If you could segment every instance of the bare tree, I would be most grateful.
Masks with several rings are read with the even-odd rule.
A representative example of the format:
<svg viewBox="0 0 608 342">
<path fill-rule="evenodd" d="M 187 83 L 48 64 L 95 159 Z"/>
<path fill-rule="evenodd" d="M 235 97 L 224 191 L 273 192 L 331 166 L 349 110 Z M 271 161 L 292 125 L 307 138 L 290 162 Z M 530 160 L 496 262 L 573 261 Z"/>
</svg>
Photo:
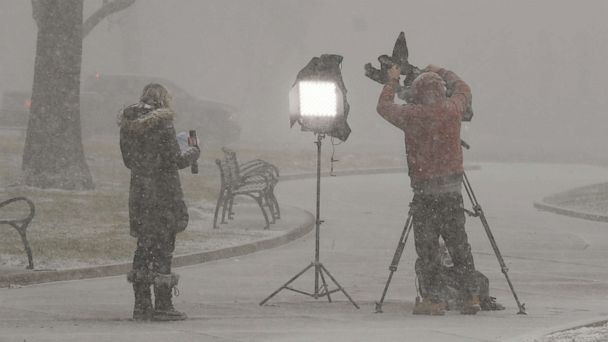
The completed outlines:
<svg viewBox="0 0 608 342">
<path fill-rule="evenodd" d="M 33 17 L 37 25 L 38 29 L 32 98 L 32 102 L 22 163 L 25 185 L 43 188 L 56 188 L 70 190 L 83 190 L 95 188 L 85 157 L 82 142 L 80 115 L 80 81 L 82 58 L 82 40 L 104 18 L 133 4 L 136 0 L 104 0 L 101 7 L 83 22 L 83 0 L 32 0 Z"/>
</svg>

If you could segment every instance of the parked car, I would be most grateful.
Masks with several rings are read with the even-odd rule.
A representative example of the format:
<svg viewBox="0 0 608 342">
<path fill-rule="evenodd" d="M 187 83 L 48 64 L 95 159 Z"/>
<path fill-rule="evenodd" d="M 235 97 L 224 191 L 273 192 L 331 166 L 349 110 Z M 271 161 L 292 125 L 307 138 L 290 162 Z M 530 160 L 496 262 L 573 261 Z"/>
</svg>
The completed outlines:
<svg viewBox="0 0 608 342">
<path fill-rule="evenodd" d="M 196 130 L 200 141 L 207 145 L 221 146 L 238 140 L 241 131 L 240 127 L 233 117 L 237 109 L 232 106 L 219 102 L 197 98 L 169 80 L 157 77 L 152 77 L 140 75 L 94 75 L 85 79 L 81 87 L 81 121 L 84 134 L 118 135 L 117 118 L 123 108 L 136 102 L 141 94 L 143 87 L 147 84 L 153 82 L 160 83 L 167 87 L 173 98 L 173 105 L 177 114 L 175 125 L 177 131 Z M 0 126 L 19 127 L 27 127 L 30 103 L 30 91 L 8 91 L 3 94 L 2 103 L 0 107 Z"/>
<path fill-rule="evenodd" d="M 0 127 L 7 128 L 23 129 L 27 126 L 29 113 L 29 109 L 31 105 L 30 96 L 30 91 L 9 90 L 11 91 L 5 91 L 2 96 L 2 100 L 0 108 Z"/>
</svg>

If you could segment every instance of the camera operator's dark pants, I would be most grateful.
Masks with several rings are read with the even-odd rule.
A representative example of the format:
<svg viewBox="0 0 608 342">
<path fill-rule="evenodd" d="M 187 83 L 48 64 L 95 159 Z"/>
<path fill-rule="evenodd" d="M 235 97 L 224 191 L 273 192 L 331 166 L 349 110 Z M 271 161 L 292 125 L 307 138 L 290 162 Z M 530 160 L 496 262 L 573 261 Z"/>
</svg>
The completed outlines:
<svg viewBox="0 0 608 342">
<path fill-rule="evenodd" d="M 176 233 L 172 231 L 166 231 L 153 234 L 141 234 L 137 240 L 137 247 L 134 254 L 133 265 L 133 270 L 143 275 L 147 279 L 152 280 L 158 274 L 171 274 L 172 257 L 175 246 Z"/>
<path fill-rule="evenodd" d="M 420 287 L 426 293 L 421 293 L 423 299 L 427 297 L 432 300 L 439 300 L 441 288 L 439 273 L 441 269 L 441 263 L 439 247 L 439 237 L 442 237 L 449 252 L 454 265 L 453 269 L 463 289 L 470 294 L 478 294 L 479 289 L 474 277 L 475 269 L 470 247 L 465 229 L 465 217 L 462 194 L 452 192 L 450 193 L 429 195 L 415 194 L 412 202 L 413 224 L 416 251 L 418 256 L 415 267 Z"/>
</svg>

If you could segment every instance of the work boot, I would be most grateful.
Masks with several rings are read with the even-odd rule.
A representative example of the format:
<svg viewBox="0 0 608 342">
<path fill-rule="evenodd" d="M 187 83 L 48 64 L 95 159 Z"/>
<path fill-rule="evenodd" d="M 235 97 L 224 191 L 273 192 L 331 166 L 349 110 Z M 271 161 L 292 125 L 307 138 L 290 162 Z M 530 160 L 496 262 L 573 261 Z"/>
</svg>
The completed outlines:
<svg viewBox="0 0 608 342">
<path fill-rule="evenodd" d="M 445 315 L 446 304 L 442 301 L 433 301 L 428 298 L 424 298 L 420 302 L 420 297 L 416 297 L 415 305 L 413 311 L 413 315 Z"/>
<path fill-rule="evenodd" d="M 138 321 L 147 321 L 151 320 L 154 312 L 153 305 L 152 307 L 150 284 L 133 283 L 134 294 L 135 298 L 133 313 L 133 320 Z"/>
<path fill-rule="evenodd" d="M 477 312 L 481 310 L 479 295 L 470 295 L 464 302 L 461 310 L 461 314 L 471 315 L 475 315 Z"/>
<path fill-rule="evenodd" d="M 496 311 L 505 310 L 505 307 L 501 304 L 497 302 L 495 297 L 488 296 L 486 297 L 481 298 L 480 302 L 480 306 L 482 311 Z"/>
</svg>

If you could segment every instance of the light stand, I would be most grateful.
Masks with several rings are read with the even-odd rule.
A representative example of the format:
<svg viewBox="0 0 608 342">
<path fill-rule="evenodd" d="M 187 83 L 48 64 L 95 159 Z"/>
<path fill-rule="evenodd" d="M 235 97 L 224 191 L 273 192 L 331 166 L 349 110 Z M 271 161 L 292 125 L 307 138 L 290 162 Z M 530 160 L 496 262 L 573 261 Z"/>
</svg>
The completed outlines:
<svg viewBox="0 0 608 342">
<path fill-rule="evenodd" d="M 358 310 L 359 306 L 353 300 L 346 291 L 331 274 L 325 266 L 320 262 L 320 226 L 323 222 L 320 218 L 320 190 L 321 168 L 321 141 L 326 135 L 322 133 L 317 133 L 317 140 L 315 143 L 317 146 L 317 172 L 316 195 L 316 216 L 315 239 L 315 257 L 314 261 L 290 279 L 279 288 L 258 304 L 263 305 L 274 296 L 284 289 L 312 297 L 316 299 L 327 296 L 328 301 L 332 303 L 331 294 L 336 292 L 341 291 Z M 315 273 L 314 292 L 308 292 L 290 287 L 290 284 L 303 274 L 313 267 Z M 338 288 L 330 290 L 324 275 L 325 273 Z M 318 284 L 321 279 L 322 285 Z"/>
</svg>

